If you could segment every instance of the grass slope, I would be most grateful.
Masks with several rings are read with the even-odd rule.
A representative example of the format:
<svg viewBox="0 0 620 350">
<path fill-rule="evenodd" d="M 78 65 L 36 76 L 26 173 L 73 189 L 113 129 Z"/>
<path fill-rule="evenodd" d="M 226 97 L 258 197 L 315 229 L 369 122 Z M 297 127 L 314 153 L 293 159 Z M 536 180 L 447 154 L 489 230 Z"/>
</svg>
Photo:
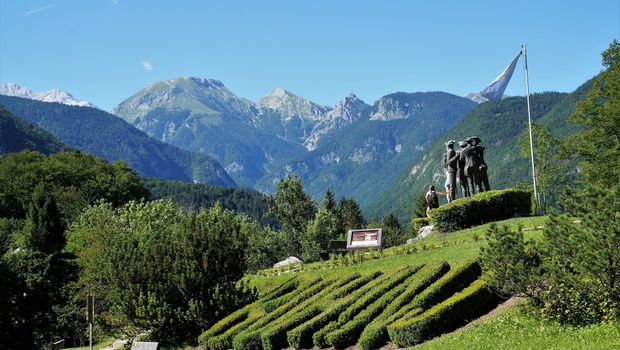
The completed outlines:
<svg viewBox="0 0 620 350">
<path fill-rule="evenodd" d="M 495 350 L 500 349 L 527 350 L 531 349 L 546 350 L 620 349 L 620 323 L 613 323 L 587 326 L 578 328 L 562 326 L 556 323 L 542 321 L 526 313 L 518 306 L 506 310 L 503 314 L 485 320 L 479 324 L 475 324 L 456 332 L 444 335 L 412 348 L 416 350 L 437 350 L 441 349 L 462 350 L 476 349 L 481 350 Z"/>
</svg>

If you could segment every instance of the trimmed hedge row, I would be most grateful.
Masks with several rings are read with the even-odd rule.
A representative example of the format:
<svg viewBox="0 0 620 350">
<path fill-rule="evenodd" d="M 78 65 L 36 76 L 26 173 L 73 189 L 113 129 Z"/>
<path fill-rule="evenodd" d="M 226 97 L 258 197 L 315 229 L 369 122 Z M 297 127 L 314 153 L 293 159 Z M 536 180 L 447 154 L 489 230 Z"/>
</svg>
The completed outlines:
<svg viewBox="0 0 620 350">
<path fill-rule="evenodd" d="M 438 208 L 429 211 L 429 215 L 436 229 L 442 232 L 450 232 L 483 224 L 489 222 L 511 218 L 517 216 L 529 216 L 531 213 L 531 192 L 527 190 L 517 189 L 512 188 L 504 190 L 496 190 L 479 193 L 472 197 L 460 198 Z"/>
<path fill-rule="evenodd" d="M 319 291 L 313 292 L 311 296 L 298 300 L 294 303 L 290 302 L 286 311 L 284 307 L 267 315 L 257 322 L 235 336 L 232 342 L 234 348 L 238 350 L 258 350 L 261 348 L 263 332 L 270 329 L 281 323 L 285 322 L 284 331 L 296 326 L 298 323 L 293 325 L 287 324 L 287 320 L 294 319 L 306 315 L 299 323 L 315 316 L 321 309 L 316 313 L 312 310 L 317 303 L 320 304 L 320 300 L 329 300 L 330 294 L 353 289 L 357 286 L 356 281 L 362 279 L 358 273 L 354 273 L 348 275 L 343 278 L 332 278 L 327 285 L 320 284 L 310 289 Z M 286 334 L 277 333 L 278 340 L 284 336 L 286 342 Z M 307 312 L 310 312 L 309 316 Z"/>
<path fill-rule="evenodd" d="M 336 330 L 343 324 L 351 319 L 364 308 L 375 300 L 388 289 L 398 284 L 403 280 L 421 268 L 420 265 L 415 267 L 406 267 L 398 270 L 389 275 L 386 275 L 372 282 L 364 289 L 360 290 L 345 301 L 348 306 L 338 315 L 338 319 L 330 322 L 321 329 L 315 332 L 312 336 L 313 345 L 320 347 L 326 347 L 329 343 L 326 338 L 328 334 Z"/>
<path fill-rule="evenodd" d="M 292 291 L 298 287 L 299 280 L 294 276 L 293 276 L 280 285 L 272 289 L 264 294 L 265 295 L 260 296 L 258 301 L 264 304 L 265 303 L 277 298 Z"/>
<path fill-rule="evenodd" d="M 388 327 L 388 332 L 392 341 L 400 347 L 409 347 L 434 337 L 443 333 L 451 331 L 462 325 L 468 321 L 476 318 L 484 314 L 492 309 L 499 303 L 500 299 L 496 294 L 490 291 L 486 282 L 480 278 L 464 289 L 448 299 L 438 304 L 416 317 L 408 320 L 401 320 Z"/>
<path fill-rule="evenodd" d="M 261 335 L 262 347 L 263 350 L 277 350 L 288 347 L 287 336 L 287 331 L 293 328 L 319 314 L 323 309 L 319 306 L 316 306 L 307 308 L 301 312 L 281 321 L 269 326 Z M 236 350 L 251 350 L 249 349 L 242 349 L 240 348 Z"/>
<path fill-rule="evenodd" d="M 332 283 L 334 281 L 325 281 L 320 277 L 318 277 L 300 285 L 299 290 L 308 287 L 304 292 L 298 294 L 287 303 L 279 307 L 275 310 L 267 314 L 263 309 L 258 306 L 261 303 L 257 302 L 251 305 L 256 311 L 243 321 L 237 324 L 223 333 L 212 337 L 202 337 L 202 342 L 200 343 L 204 349 L 217 350 L 227 350 L 232 348 L 233 338 L 241 332 L 257 323 L 274 316 L 277 313 L 279 313 L 276 318 L 288 311 L 302 301 L 312 295 L 321 291 L 322 288 Z"/>
<path fill-rule="evenodd" d="M 420 270 L 417 274 L 412 277 L 412 280 L 406 290 L 401 294 L 376 318 L 363 330 L 358 340 L 358 346 L 363 350 L 377 349 L 387 342 L 388 338 L 387 329 L 388 319 L 413 300 L 416 296 L 449 271 L 450 267 L 446 261 L 429 264 Z"/>
<path fill-rule="evenodd" d="M 481 268 L 477 260 L 471 260 L 463 263 L 456 268 L 452 269 L 414 298 L 412 302 L 402 308 L 387 320 L 388 325 L 404 317 L 409 318 L 416 316 L 416 309 L 427 309 L 432 306 L 441 302 L 467 286 L 477 279 L 481 274 Z"/>
<path fill-rule="evenodd" d="M 420 266 L 413 267 L 409 267 L 398 270 L 386 278 L 385 281 L 369 292 L 362 296 L 343 312 L 339 315 L 338 320 L 339 324 L 343 324 L 354 318 L 358 313 L 393 288 L 399 285 L 410 276 L 417 272 L 420 268 Z"/>
<path fill-rule="evenodd" d="M 343 325 L 338 329 L 328 334 L 326 338 L 327 342 L 338 349 L 347 347 L 351 345 L 355 344 L 365 326 L 374 320 L 377 316 L 383 312 L 386 307 L 407 289 L 408 285 L 416 280 L 416 275 L 414 274 L 398 285 L 389 290 L 384 294 L 350 320 Z"/>
<path fill-rule="evenodd" d="M 361 288 L 379 276 L 382 272 L 376 271 L 360 279 L 356 286 L 352 286 L 351 291 L 358 290 L 352 294 L 348 291 L 347 293 L 338 293 L 334 294 L 334 304 L 318 315 L 289 331 L 287 334 L 288 343 L 294 348 L 299 349 L 312 347 L 312 335 L 318 330 L 325 326 L 327 323 L 336 318 L 353 303 L 356 301 L 358 296 L 370 289 L 368 286 Z M 341 301 L 336 299 L 344 297 Z"/>
<path fill-rule="evenodd" d="M 241 322 L 247 318 L 249 314 L 249 307 L 244 307 L 232 313 L 226 317 L 216 323 L 210 328 L 199 336 L 198 341 L 205 349 L 206 347 L 208 339 L 215 336 L 220 334 L 235 325 Z"/>
</svg>

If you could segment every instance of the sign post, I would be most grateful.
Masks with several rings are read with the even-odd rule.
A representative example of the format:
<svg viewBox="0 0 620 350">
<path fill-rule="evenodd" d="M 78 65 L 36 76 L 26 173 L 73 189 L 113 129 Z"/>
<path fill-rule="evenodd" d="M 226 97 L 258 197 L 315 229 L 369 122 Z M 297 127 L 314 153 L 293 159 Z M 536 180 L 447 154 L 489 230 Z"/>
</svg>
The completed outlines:
<svg viewBox="0 0 620 350">
<path fill-rule="evenodd" d="M 93 333 L 94 311 L 94 298 L 92 295 L 88 295 L 87 298 L 87 321 L 89 324 L 89 350 L 93 350 L 93 342 L 92 344 Z"/>
</svg>

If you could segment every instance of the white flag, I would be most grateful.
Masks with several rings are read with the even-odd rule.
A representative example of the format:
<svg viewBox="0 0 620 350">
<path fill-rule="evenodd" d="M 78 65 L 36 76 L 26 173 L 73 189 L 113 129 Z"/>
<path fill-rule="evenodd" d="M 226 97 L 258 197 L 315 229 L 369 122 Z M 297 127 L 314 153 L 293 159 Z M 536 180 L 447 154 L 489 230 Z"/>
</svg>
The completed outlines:
<svg viewBox="0 0 620 350">
<path fill-rule="evenodd" d="M 506 88 L 516 67 L 516 64 L 522 53 L 521 50 L 517 55 L 501 74 L 484 89 L 479 93 L 484 97 L 494 102 L 499 101 L 503 95 Z"/>
</svg>

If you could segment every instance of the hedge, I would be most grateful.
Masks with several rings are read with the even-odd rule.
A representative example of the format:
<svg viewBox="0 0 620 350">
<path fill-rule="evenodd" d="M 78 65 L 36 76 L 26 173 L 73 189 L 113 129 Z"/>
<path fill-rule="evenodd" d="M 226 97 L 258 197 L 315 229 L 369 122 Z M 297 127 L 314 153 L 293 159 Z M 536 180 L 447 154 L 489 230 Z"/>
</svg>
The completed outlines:
<svg viewBox="0 0 620 350">
<path fill-rule="evenodd" d="M 308 287 L 304 292 L 297 294 L 294 298 L 284 305 L 269 313 L 265 313 L 259 306 L 261 300 L 265 300 L 265 296 L 255 303 L 248 306 L 258 311 L 251 313 L 245 320 L 235 325 L 221 334 L 209 337 L 203 333 L 200 343 L 204 349 L 217 350 L 227 350 L 232 348 L 233 338 L 241 332 L 253 326 L 257 323 L 274 316 L 276 312 L 280 315 L 288 311 L 295 306 L 302 300 L 315 293 L 320 291 L 323 286 L 328 285 L 333 281 L 324 281 L 318 277 L 300 285 L 299 290 Z M 212 331 L 210 330 L 204 333 Z M 277 290 L 278 288 L 273 289 Z"/>
<path fill-rule="evenodd" d="M 391 274 L 375 280 L 365 288 L 358 291 L 342 302 L 347 304 L 348 306 L 336 316 L 338 320 L 332 321 L 312 335 L 312 341 L 315 346 L 322 347 L 326 347 L 328 343 L 326 336 L 337 329 L 343 324 L 347 322 L 351 319 L 369 304 L 375 300 L 388 289 L 400 283 L 404 279 L 419 270 L 422 266 L 408 267 L 399 269 Z"/>
<path fill-rule="evenodd" d="M 232 313 L 226 317 L 219 321 L 206 331 L 201 334 L 198 339 L 199 344 L 206 349 L 208 339 L 215 336 L 220 334 L 229 329 L 233 326 L 248 318 L 249 310 L 247 306 Z"/>
<path fill-rule="evenodd" d="M 411 228 L 412 238 L 416 238 L 419 232 L 419 231 L 422 227 L 430 225 L 430 219 L 426 217 L 422 218 L 416 218 L 412 219 L 410 226 Z"/>
<path fill-rule="evenodd" d="M 450 232 L 483 224 L 489 222 L 511 218 L 517 216 L 529 216 L 531 212 L 531 192 L 527 190 L 510 188 L 505 190 L 496 190 L 479 193 L 472 197 L 460 198 L 438 208 L 430 210 L 429 214 L 431 221 L 440 232 Z"/>
<path fill-rule="evenodd" d="M 367 290 L 367 288 L 361 288 L 382 274 L 377 271 L 356 280 L 352 283 L 348 291 L 339 290 L 335 292 L 333 297 L 328 302 L 333 304 L 320 314 L 289 331 L 287 334 L 287 339 L 290 346 L 297 349 L 304 348 L 308 348 L 312 346 L 312 335 L 318 330 L 334 319 L 354 302 L 358 294 Z M 358 292 L 350 293 L 358 289 Z M 344 297 L 344 299 L 338 300 L 336 299 Z"/>
<path fill-rule="evenodd" d="M 264 303 L 268 302 L 296 289 L 298 286 L 299 280 L 294 276 L 287 280 L 283 283 L 267 292 L 259 298 L 258 302 Z"/>
<path fill-rule="evenodd" d="M 326 338 L 327 342 L 336 348 L 344 348 L 349 346 L 355 344 L 365 326 L 374 320 L 391 302 L 405 291 L 410 283 L 415 282 L 416 275 L 408 278 L 403 282 L 387 291 L 365 309 L 358 313 L 355 317 L 344 324 L 338 329 L 328 334 Z"/>
<path fill-rule="evenodd" d="M 442 276 L 451 269 L 447 262 L 443 261 L 442 262 L 429 264 L 423 268 L 414 276 L 405 291 L 396 298 L 393 302 L 388 305 L 384 311 L 369 324 L 364 329 L 358 340 L 358 347 L 364 350 L 368 350 L 380 348 L 388 339 L 387 329 L 388 319 L 413 300 L 416 295 L 417 295 Z"/>
<path fill-rule="evenodd" d="M 266 329 L 271 329 L 274 325 L 289 319 L 282 316 L 290 315 L 294 318 L 298 316 L 306 313 L 306 309 L 311 309 L 317 304 L 317 300 L 325 299 L 329 299 L 329 295 L 348 288 L 352 289 L 357 285 L 355 282 L 360 279 L 359 273 L 353 273 L 345 276 L 333 278 L 313 286 L 308 290 L 304 291 L 301 298 L 296 298 L 282 307 L 262 318 L 244 331 L 238 334 L 233 338 L 232 343 L 235 349 L 260 349 L 262 332 Z M 282 336 L 286 339 L 286 333 Z M 313 317 L 314 313 L 307 318 Z M 308 320 L 305 318 L 301 322 Z"/>
<path fill-rule="evenodd" d="M 203 342 L 199 343 L 204 349 L 217 350 L 227 350 L 232 348 L 232 341 L 233 337 L 246 328 L 262 317 L 265 313 L 257 312 L 258 313 L 251 314 L 248 318 L 222 333 L 222 334 L 208 338 L 203 338 Z M 203 343 L 206 342 L 206 345 Z"/>
<path fill-rule="evenodd" d="M 261 333 L 261 339 L 263 350 L 279 350 L 288 347 L 287 338 L 287 331 L 293 328 L 319 314 L 322 311 L 320 306 L 314 306 L 306 309 L 281 321 L 269 326 L 268 329 Z M 236 349 L 239 350 L 253 350 L 251 349 Z"/>
<path fill-rule="evenodd" d="M 388 332 L 391 339 L 398 347 L 409 347 L 434 337 L 443 333 L 451 331 L 464 324 L 468 321 L 477 318 L 491 310 L 499 303 L 500 299 L 496 294 L 490 291 L 486 282 L 481 278 L 474 282 L 469 286 L 448 299 L 438 304 L 416 317 L 408 320 L 404 319 L 394 323 L 388 327 Z"/>
<path fill-rule="evenodd" d="M 420 269 L 419 265 L 414 267 L 409 267 L 401 269 L 388 276 L 382 283 L 372 290 L 366 293 L 356 301 L 339 316 L 338 321 L 340 324 L 344 324 L 350 320 L 362 310 L 391 289 L 399 285 L 407 278 L 412 275 Z"/>
<path fill-rule="evenodd" d="M 403 307 L 395 313 L 387 321 L 388 325 L 399 319 L 404 317 L 409 318 L 417 315 L 414 309 L 427 309 L 434 305 L 439 303 L 466 287 L 478 278 L 481 274 L 481 268 L 477 260 L 466 261 L 455 268 L 450 270 L 438 280 L 432 284 L 426 289 L 416 296 L 412 302 Z"/>
</svg>

